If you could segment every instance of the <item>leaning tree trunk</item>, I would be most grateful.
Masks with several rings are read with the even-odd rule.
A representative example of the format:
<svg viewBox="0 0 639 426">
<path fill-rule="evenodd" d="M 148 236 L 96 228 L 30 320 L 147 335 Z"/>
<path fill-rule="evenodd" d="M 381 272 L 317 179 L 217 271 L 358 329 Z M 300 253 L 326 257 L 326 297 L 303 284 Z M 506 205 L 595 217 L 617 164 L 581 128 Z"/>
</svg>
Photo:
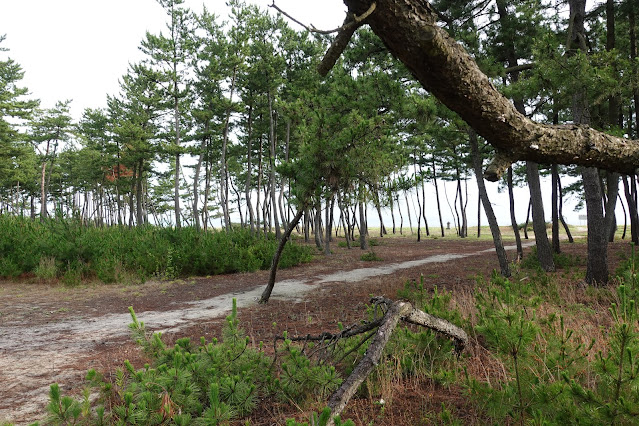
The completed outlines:
<svg viewBox="0 0 639 426">
<path fill-rule="evenodd" d="M 569 243 L 575 243 L 568 225 L 565 221 L 563 214 L 563 194 L 560 175 L 558 177 L 557 182 L 558 190 L 558 194 L 559 206 L 558 210 L 559 218 L 566 233 L 568 238 Z"/>
<path fill-rule="evenodd" d="M 538 168 L 536 163 L 528 161 L 526 165 L 529 186 L 531 197 L 533 220 L 533 227 L 535 235 L 535 242 L 537 250 L 537 255 L 542 268 L 548 273 L 555 270 L 551 246 L 548 240 L 542 199 L 541 198 L 541 192 Z"/>
<path fill-rule="evenodd" d="M 511 276 L 509 264 L 503 243 L 500 230 L 491 204 L 488 196 L 483 178 L 482 164 L 482 160 L 479 153 L 478 144 L 478 139 L 476 133 L 471 129 L 469 132 L 469 139 L 473 164 L 479 192 L 479 197 L 484 208 L 488 221 L 498 259 L 502 276 L 507 277 Z"/>
<path fill-rule="evenodd" d="M 270 297 L 275 284 L 275 281 L 277 270 L 281 256 L 286 244 L 289 239 L 292 232 L 295 228 L 304 214 L 307 206 L 301 206 L 297 213 L 281 238 L 277 249 L 272 260 L 269 278 L 269 281 L 260 298 L 259 303 L 262 304 L 267 303 Z"/>
</svg>

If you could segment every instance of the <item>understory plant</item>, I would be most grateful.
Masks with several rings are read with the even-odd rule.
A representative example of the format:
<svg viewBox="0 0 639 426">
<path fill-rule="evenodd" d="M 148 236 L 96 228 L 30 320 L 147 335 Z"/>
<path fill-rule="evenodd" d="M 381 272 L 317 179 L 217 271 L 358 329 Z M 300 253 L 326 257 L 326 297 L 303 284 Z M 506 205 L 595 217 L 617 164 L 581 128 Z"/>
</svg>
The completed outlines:
<svg viewBox="0 0 639 426">
<path fill-rule="evenodd" d="M 105 283 L 119 282 L 134 277 L 139 281 L 154 277 L 164 279 L 173 279 L 186 276 L 203 276 L 268 269 L 278 242 L 273 234 L 266 235 L 241 228 L 228 231 L 202 231 L 189 226 L 178 229 L 144 226 L 132 228 L 119 226 L 103 227 L 84 224 L 74 219 L 52 218 L 41 223 L 25 218 L 0 215 L 0 277 L 7 276 L 13 277 L 23 274 L 33 274 L 42 279 L 62 278 L 66 283 L 75 284 L 84 279 L 97 279 Z M 280 261 L 280 268 L 290 267 L 311 260 L 312 248 L 292 242 L 286 246 Z"/>
<path fill-rule="evenodd" d="M 173 347 L 166 346 L 160 333 L 150 333 L 130 308 L 132 321 L 130 328 L 135 339 L 152 362 L 137 370 L 128 360 L 122 368 L 117 370 L 114 379 L 108 380 L 93 369 L 88 372 L 87 380 L 91 388 L 99 391 L 98 405 L 93 408 L 85 402 L 61 395 L 57 383 L 51 386 L 48 424 L 179 424 L 222 424 L 251 415 L 262 399 L 269 398 L 301 404 L 324 398 L 338 387 L 341 381 L 334 367 L 315 363 L 306 358 L 289 340 L 279 348 L 277 358 L 266 355 L 262 344 L 254 348 L 238 324 L 236 303 L 234 299 L 232 310 L 223 327 L 221 340 L 214 339 L 208 343 L 203 337 L 198 345 L 187 338 L 178 339 Z"/>
</svg>

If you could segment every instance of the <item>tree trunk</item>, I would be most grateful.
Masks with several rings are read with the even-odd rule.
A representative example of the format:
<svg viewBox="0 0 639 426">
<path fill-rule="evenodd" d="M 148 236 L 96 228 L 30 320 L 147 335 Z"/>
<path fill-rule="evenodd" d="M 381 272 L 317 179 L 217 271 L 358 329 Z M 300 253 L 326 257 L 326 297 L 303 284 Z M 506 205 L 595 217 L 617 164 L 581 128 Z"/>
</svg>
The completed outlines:
<svg viewBox="0 0 639 426">
<path fill-rule="evenodd" d="M 558 166 L 557 164 L 551 164 L 552 182 L 552 204 L 551 208 L 552 212 L 552 244 L 553 252 L 558 254 L 562 251 L 560 249 L 559 226 L 558 191 L 558 181 L 559 177 Z"/>
<path fill-rule="evenodd" d="M 435 159 L 433 156 L 432 161 L 433 183 L 434 183 L 436 198 L 437 207 L 441 233 L 441 237 L 445 237 L 445 232 L 442 217 L 438 185 L 437 181 L 436 168 Z M 412 227 L 411 230 L 412 232 Z"/>
<path fill-rule="evenodd" d="M 628 176 L 623 175 L 622 180 L 627 203 L 630 216 L 631 236 L 631 240 L 635 245 L 639 244 L 639 237 L 638 233 L 639 227 L 639 217 L 637 211 L 636 202 L 629 186 L 628 181 Z M 634 180 L 634 175 L 630 177 Z"/>
<path fill-rule="evenodd" d="M 605 228 L 607 232 L 607 237 L 609 242 L 613 242 L 617 227 L 615 210 L 618 197 L 619 185 L 618 187 L 619 179 L 619 174 L 613 172 L 608 174 L 607 181 L 607 201 L 605 205 Z"/>
<path fill-rule="evenodd" d="M 293 220 L 288 226 L 280 241 L 277 249 L 272 260 L 269 278 L 269 281 L 260 298 L 259 303 L 262 304 L 267 303 L 274 287 L 277 270 L 282 253 L 289 238 L 293 230 L 297 225 L 306 210 L 306 206 L 301 206 Z"/>
<path fill-rule="evenodd" d="M 513 190 L 513 174 L 512 167 L 509 167 L 507 174 L 507 183 L 509 194 L 509 202 L 511 222 L 516 241 L 517 253 L 516 261 L 523 259 L 523 249 L 519 229 L 516 219 L 515 212 L 515 206 Z"/>
<path fill-rule="evenodd" d="M 326 199 L 325 224 L 325 233 L 324 250 L 324 254 L 327 256 L 331 254 L 330 244 L 331 240 L 332 226 L 332 202 L 334 195 L 332 192 Z"/>
<path fill-rule="evenodd" d="M 563 216 L 563 194 L 561 182 L 561 178 L 559 175 L 557 181 L 558 191 L 559 207 L 558 211 L 560 220 L 563 226 L 568 238 L 569 243 L 575 243 L 570 230 Z"/>
<path fill-rule="evenodd" d="M 318 249 L 322 249 L 321 228 L 321 200 L 318 195 L 315 205 L 314 222 L 314 228 L 315 244 Z"/>
<path fill-rule="evenodd" d="M 143 159 L 139 159 L 137 167 L 136 186 L 136 221 L 138 226 L 142 226 L 144 224 L 143 211 L 143 187 L 142 183 L 143 175 Z M 176 227 L 179 228 L 177 224 L 180 220 L 176 220 Z M 176 214 L 180 213 L 178 208 L 178 210 L 176 210 Z"/>
<path fill-rule="evenodd" d="M 479 153 L 478 144 L 478 139 L 476 134 L 473 130 L 469 130 L 469 139 L 473 164 L 479 192 L 479 197 L 487 217 L 499 263 L 502 276 L 507 277 L 511 276 L 509 264 L 502 240 L 501 234 L 492 206 L 488 197 L 483 177 L 482 160 Z"/>
<path fill-rule="evenodd" d="M 367 225 L 365 209 L 364 190 L 364 185 L 360 181 L 359 190 L 359 205 L 360 227 L 360 235 L 359 237 L 361 250 L 368 250 L 369 247 L 367 235 Z"/>
<path fill-rule="evenodd" d="M 226 110 L 222 139 L 222 146 L 220 164 L 221 169 L 220 190 L 221 205 L 223 212 L 224 227 L 228 232 L 231 228 L 231 223 L 229 211 L 228 168 L 226 156 L 227 152 L 229 128 L 232 111 L 232 105 L 237 77 L 237 66 L 233 68 L 233 74 L 231 80 L 231 84 L 229 98 L 229 105 Z"/>
<path fill-rule="evenodd" d="M 551 272 L 555 270 L 551 246 L 548 240 L 546 228 L 543 204 L 541 197 L 541 192 L 538 168 L 536 163 L 528 161 L 526 165 L 528 181 L 530 190 L 532 206 L 533 220 L 533 227 L 535 235 L 535 242 L 537 250 L 537 255 L 542 268 L 547 272 Z"/>
<path fill-rule="evenodd" d="M 276 138 L 274 113 L 272 96 L 270 92 L 268 94 L 269 118 L 269 128 L 270 150 L 270 171 L 269 180 L 271 195 L 271 212 L 276 236 L 279 240 L 281 236 L 281 232 L 277 209 L 276 193 L 275 174 Z"/>
<path fill-rule="evenodd" d="M 599 171 L 593 166 L 582 168 L 582 175 L 587 212 L 588 224 L 588 255 L 586 277 L 586 282 L 591 285 L 605 285 L 608 280 L 607 253 L 607 230 L 605 224 L 602 199 L 602 190 L 599 183 Z M 569 0 L 570 12 L 570 26 L 572 30 L 568 37 L 568 53 L 573 54 L 578 50 L 587 53 L 585 38 L 584 20 L 585 16 L 585 0 Z M 572 107 L 573 121 L 578 124 L 590 125 L 590 113 L 586 95 L 583 90 L 574 94 Z"/>
<path fill-rule="evenodd" d="M 252 119 L 253 105 L 249 106 L 247 126 L 247 170 L 245 194 L 249 219 L 249 223 L 251 234 L 255 234 L 255 215 L 251 200 L 251 189 L 252 167 Z"/>
</svg>

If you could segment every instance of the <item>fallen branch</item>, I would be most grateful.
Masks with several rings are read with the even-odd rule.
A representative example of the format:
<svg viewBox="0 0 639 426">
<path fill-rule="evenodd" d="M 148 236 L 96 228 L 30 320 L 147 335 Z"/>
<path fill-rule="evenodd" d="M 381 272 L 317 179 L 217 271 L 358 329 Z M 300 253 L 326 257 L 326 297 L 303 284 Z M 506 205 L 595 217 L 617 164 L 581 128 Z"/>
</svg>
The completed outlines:
<svg viewBox="0 0 639 426">
<path fill-rule="evenodd" d="M 377 331 L 368 335 L 360 344 L 368 340 L 374 333 L 374 337 L 364 356 L 347 379 L 342 384 L 338 390 L 329 398 L 328 406 L 331 410 L 331 419 L 340 414 L 362 383 L 380 361 L 383 351 L 399 321 L 402 320 L 412 324 L 423 326 L 454 339 L 456 352 L 461 352 L 468 342 L 468 335 L 464 330 L 447 321 L 414 308 L 410 303 L 403 301 L 395 301 L 379 296 L 371 299 L 371 303 L 387 309 L 382 318 L 363 324 L 350 327 L 336 334 L 325 332 L 315 336 L 308 335 L 304 336 L 286 337 L 292 341 L 317 341 L 328 342 L 328 346 L 333 346 L 340 338 L 352 337 L 372 330 L 377 327 Z M 327 425 L 333 425 L 332 419 Z M 285 339 L 278 336 L 276 340 Z"/>
</svg>

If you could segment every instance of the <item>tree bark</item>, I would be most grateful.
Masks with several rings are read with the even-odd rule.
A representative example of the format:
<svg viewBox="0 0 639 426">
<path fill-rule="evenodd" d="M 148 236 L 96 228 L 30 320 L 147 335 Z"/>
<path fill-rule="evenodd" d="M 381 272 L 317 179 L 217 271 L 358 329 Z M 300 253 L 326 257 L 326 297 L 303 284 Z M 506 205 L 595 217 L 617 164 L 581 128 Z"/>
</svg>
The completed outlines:
<svg viewBox="0 0 639 426">
<path fill-rule="evenodd" d="M 533 227 L 535 235 L 535 242 L 537 250 L 537 255 L 542 268 L 547 272 L 551 272 L 555 270 L 551 246 L 548 240 L 543 205 L 541 198 L 541 193 L 539 176 L 537 164 L 528 160 L 526 165 L 528 181 L 531 197 L 533 220 Z"/>
<path fill-rule="evenodd" d="M 482 161 L 478 147 L 478 139 L 476 133 L 471 129 L 469 132 L 469 140 L 471 148 L 471 154 L 479 192 L 480 199 L 487 217 L 499 263 L 502 276 L 507 277 L 511 276 L 509 264 L 502 240 L 500 229 L 487 193 L 482 172 Z"/>
<path fill-rule="evenodd" d="M 296 215 L 288 226 L 280 241 L 271 263 L 271 268 L 269 277 L 269 281 L 261 296 L 259 303 L 262 304 L 267 303 L 274 287 L 277 270 L 281 256 L 287 242 L 290 237 L 292 230 L 296 227 L 304 213 L 306 206 L 302 206 L 298 211 Z"/>
<path fill-rule="evenodd" d="M 414 308 L 407 302 L 389 300 L 382 297 L 374 297 L 371 302 L 379 304 L 385 304 L 388 308 L 374 337 L 364 356 L 349 376 L 328 400 L 328 406 L 331 410 L 331 418 L 340 414 L 344 409 L 361 384 L 379 363 L 384 349 L 400 319 L 413 324 L 426 327 L 455 339 L 456 343 L 456 351 L 461 352 L 468 341 L 468 337 L 464 330 L 446 321 Z M 328 424 L 333 425 L 332 419 Z"/>
<path fill-rule="evenodd" d="M 508 170 L 507 179 L 507 183 L 509 194 L 509 202 L 511 222 L 516 241 L 517 253 L 516 261 L 523 259 L 523 249 L 518 225 L 516 220 L 515 211 L 515 206 L 513 190 L 513 175 L 512 166 Z"/>
<path fill-rule="evenodd" d="M 553 252 L 558 254 L 562 251 L 560 249 L 559 226 L 558 189 L 558 182 L 559 178 L 558 165 L 553 163 L 551 167 L 552 179 L 552 204 L 551 208 L 552 214 L 552 246 Z"/>
<path fill-rule="evenodd" d="M 367 224 L 365 210 L 364 191 L 364 187 L 363 183 L 360 183 L 359 194 L 359 205 L 360 227 L 360 235 L 359 237 L 361 250 L 368 250 L 369 247 L 367 235 Z"/>
<path fill-rule="evenodd" d="M 528 160 L 541 163 L 576 164 L 628 173 L 633 172 L 639 163 L 639 144 L 600 132 L 583 125 L 549 125 L 536 123 L 519 113 L 508 99 L 501 95 L 467 52 L 446 31 L 437 25 L 437 15 L 427 2 L 420 0 L 376 0 L 376 10 L 365 20 L 393 54 L 404 63 L 425 89 L 432 93 L 449 108 L 454 111 L 497 149 L 497 154 L 486 170 L 488 180 L 496 180 L 516 160 Z M 370 8 L 372 0 L 344 0 L 350 13 L 360 16 Z"/>
</svg>

